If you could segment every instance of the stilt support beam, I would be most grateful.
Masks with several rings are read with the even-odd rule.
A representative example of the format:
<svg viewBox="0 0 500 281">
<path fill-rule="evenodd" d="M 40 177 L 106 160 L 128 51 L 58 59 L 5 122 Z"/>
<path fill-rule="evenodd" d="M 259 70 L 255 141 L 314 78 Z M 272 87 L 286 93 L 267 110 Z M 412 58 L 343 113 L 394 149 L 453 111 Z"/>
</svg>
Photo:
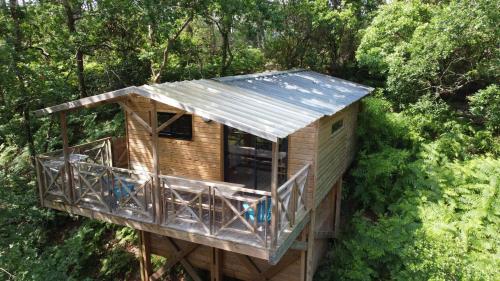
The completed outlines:
<svg viewBox="0 0 500 281">
<path fill-rule="evenodd" d="M 141 281 L 149 281 L 149 277 L 150 277 L 152 272 L 150 247 L 151 243 L 150 237 L 150 233 L 143 231 L 138 230 L 138 234 L 139 238 L 140 260 L 140 265 Z"/>
<path fill-rule="evenodd" d="M 342 179 L 341 177 L 338 181 L 336 189 L 336 194 L 335 213 L 334 232 L 334 236 L 337 237 L 339 236 L 340 232 L 341 207 L 342 191 Z"/>
<path fill-rule="evenodd" d="M 223 252 L 222 250 L 215 248 L 211 248 L 212 255 L 211 260 L 211 281 L 222 281 L 223 277 L 223 270 L 222 265 L 223 259 L 222 261 Z"/>
<path fill-rule="evenodd" d="M 167 263 L 164 265 L 157 271 L 151 275 L 150 280 L 151 281 L 159 280 L 166 273 L 174 266 L 178 263 L 182 261 L 184 259 L 197 248 L 198 248 L 199 244 L 191 243 L 184 249 L 179 251 L 175 250 L 173 254 L 167 259 Z M 169 244 L 169 248 L 172 250 L 176 249 L 174 246 L 173 241 L 170 240 L 166 243 Z"/>
</svg>

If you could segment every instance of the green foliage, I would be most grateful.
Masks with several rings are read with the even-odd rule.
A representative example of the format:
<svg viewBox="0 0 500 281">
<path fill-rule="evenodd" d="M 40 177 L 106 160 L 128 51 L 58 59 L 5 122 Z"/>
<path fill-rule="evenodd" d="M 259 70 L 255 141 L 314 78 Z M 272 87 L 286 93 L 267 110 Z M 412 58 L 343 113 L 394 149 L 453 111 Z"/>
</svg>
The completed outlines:
<svg viewBox="0 0 500 281">
<path fill-rule="evenodd" d="M 479 91 L 473 95 L 469 97 L 470 112 L 477 118 L 478 118 L 491 130 L 498 134 L 500 133 L 500 88 L 496 85 L 491 85 L 484 89 Z"/>
<path fill-rule="evenodd" d="M 407 163 L 410 156 L 409 152 L 405 150 L 389 147 L 385 147 L 379 152 L 372 153 L 367 155 L 361 154 L 359 158 L 359 162 L 356 168 L 351 174 L 355 179 L 355 195 L 364 205 L 368 206 L 374 211 L 378 213 L 384 213 L 388 205 L 402 196 L 401 191 L 401 184 L 406 184 L 399 181 L 409 168 Z M 377 188 L 372 187 L 377 186 Z"/>
<path fill-rule="evenodd" d="M 432 6 L 421 1 L 395 1 L 393 4 L 382 6 L 377 12 L 377 14 L 367 29 L 363 31 L 363 37 L 357 51 L 356 56 L 360 64 L 369 68 L 370 72 L 375 75 L 387 75 L 391 67 L 391 63 L 396 57 L 401 55 L 401 50 L 411 39 L 416 28 L 424 23 L 428 22 L 432 15 Z"/>
<path fill-rule="evenodd" d="M 137 262 L 131 250 L 137 239 L 134 230 L 75 218 L 39 207 L 30 155 L 62 147 L 57 117 L 35 118 L 30 114 L 33 110 L 81 97 L 146 83 L 195 79 L 261 71 L 267 69 L 309 68 L 381 87 L 370 98 L 366 98 L 359 119 L 359 154 L 348 177 L 348 202 L 353 202 L 354 215 L 345 230 L 346 235 L 333 244 L 329 262 L 318 275 L 323 280 L 498 280 L 499 256 L 499 197 L 500 107 L 498 84 L 499 58 L 498 0 L 411 1 L 351 0 L 325 1 L 226 1 L 153 1 L 70 0 L 60 1 L 16 1 L 0 1 L 0 266 L 0 278 L 26 280 L 108 280 L 136 278 Z M 110 105 L 71 113 L 69 119 L 70 145 L 124 133 L 124 117 L 117 106 Z M 166 260 L 155 256 L 152 262 L 157 269 Z M 82 54 L 82 66 L 77 64 L 76 53 Z M 73 30 L 68 26 L 71 19 L 75 21 Z"/>
<path fill-rule="evenodd" d="M 362 111 L 359 116 L 359 125 L 357 129 L 358 138 L 360 143 L 359 147 L 363 153 L 377 151 L 388 145 L 400 148 L 409 147 L 410 139 L 406 137 L 408 129 L 398 114 L 384 114 L 393 112 L 391 103 L 383 98 L 377 98 L 367 97 L 362 105 Z"/>
<path fill-rule="evenodd" d="M 491 152 L 469 150 L 466 144 L 471 141 L 474 131 L 468 131 L 458 118 L 445 113 L 450 109 L 441 103 L 427 98 L 400 113 L 395 113 L 388 110 L 373 110 L 388 102 L 374 98 L 365 100 L 363 114 L 374 118 L 362 118 L 361 129 L 372 128 L 376 132 L 386 132 L 385 136 L 398 135 L 399 129 L 392 126 L 391 121 L 396 115 L 402 124 L 406 124 L 412 143 L 411 148 L 395 147 L 399 144 L 390 138 L 381 145 L 359 154 L 357 164 L 351 172 L 351 197 L 359 201 L 362 207 L 351 220 L 349 227 L 345 230 L 346 236 L 335 244 L 330 253 L 330 262 L 319 275 L 320 280 L 480 280 L 497 280 L 500 276 L 496 270 L 500 265 L 498 258 L 500 240 L 497 234 L 500 230 L 500 213 L 498 209 L 500 201 L 500 159 L 489 156 L 476 156 Z M 442 129 L 435 125 L 429 120 L 439 120 L 448 115 L 448 119 Z M 387 128 L 393 128 L 397 133 L 389 133 Z"/>
<path fill-rule="evenodd" d="M 399 1 L 389 4 L 379 11 L 372 24 L 365 32 L 359 48 L 357 58 L 374 73 L 386 77 L 388 94 L 391 98 L 399 103 L 415 102 L 419 97 L 430 93 L 444 97 L 459 94 L 466 94 L 479 86 L 496 82 L 498 78 L 499 45 L 500 35 L 497 27 L 498 17 L 498 1 L 486 0 L 475 1 L 457 0 L 449 3 L 425 4 L 420 1 Z"/>
<path fill-rule="evenodd" d="M 134 269 L 138 267 L 138 262 L 134 255 L 126 251 L 122 248 L 119 247 L 114 249 L 101 260 L 101 264 L 99 274 L 99 280 L 116 280 L 118 279 L 123 280 L 129 276 L 133 273 Z"/>
</svg>

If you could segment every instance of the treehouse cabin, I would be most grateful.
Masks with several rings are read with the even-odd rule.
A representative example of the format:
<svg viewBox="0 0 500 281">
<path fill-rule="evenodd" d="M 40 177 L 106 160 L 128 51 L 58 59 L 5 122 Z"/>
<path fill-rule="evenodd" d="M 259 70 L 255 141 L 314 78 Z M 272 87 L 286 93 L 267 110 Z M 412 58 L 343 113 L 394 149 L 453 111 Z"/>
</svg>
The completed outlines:
<svg viewBox="0 0 500 281">
<path fill-rule="evenodd" d="M 139 231 L 141 256 L 141 276 L 143 280 L 156 280 L 179 262 L 193 280 L 220 280 L 224 277 L 246 280 L 310 280 L 327 248 L 327 239 L 333 237 L 338 230 L 341 194 L 341 178 L 353 158 L 355 150 L 355 129 L 360 100 L 373 89 L 355 83 L 305 70 L 285 71 L 130 87 L 35 111 L 37 115 L 59 113 L 63 143 L 63 149 L 37 156 L 36 165 L 41 203 L 46 207 L 134 228 Z M 113 136 L 87 144 L 72 146 L 68 143 L 66 116 L 77 108 L 97 106 L 104 103 L 117 103 L 125 111 L 125 137 Z M 153 273 L 151 265 L 151 254 L 167 257 L 165 265 Z"/>
</svg>

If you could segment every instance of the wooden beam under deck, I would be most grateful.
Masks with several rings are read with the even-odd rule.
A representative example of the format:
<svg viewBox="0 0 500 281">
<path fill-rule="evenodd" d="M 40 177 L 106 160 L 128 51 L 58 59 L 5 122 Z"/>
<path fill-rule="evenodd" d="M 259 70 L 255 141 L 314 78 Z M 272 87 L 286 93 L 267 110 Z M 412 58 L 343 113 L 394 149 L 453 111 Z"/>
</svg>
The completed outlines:
<svg viewBox="0 0 500 281">
<path fill-rule="evenodd" d="M 189 232 L 181 231 L 169 228 L 153 223 L 143 222 L 135 220 L 131 218 L 126 218 L 93 210 L 69 205 L 62 202 L 56 202 L 48 200 L 44 200 L 44 206 L 69 213 L 88 217 L 111 223 L 127 226 L 139 230 L 147 231 L 161 235 L 208 246 L 228 251 L 239 253 L 266 260 L 269 260 L 269 252 L 267 249 L 235 242 Z"/>
<path fill-rule="evenodd" d="M 211 281 L 222 281 L 223 279 L 223 270 L 222 266 L 223 262 L 222 257 L 223 259 L 223 251 L 216 248 L 211 248 L 211 255 L 212 253 L 211 262 L 211 271 L 210 269 L 211 277 Z"/>
<path fill-rule="evenodd" d="M 158 270 L 153 274 L 151 276 L 149 280 L 154 281 L 158 280 L 166 273 L 175 265 L 185 259 L 185 257 L 195 250 L 200 244 L 191 244 L 187 247 L 181 250 L 175 244 L 171 239 L 172 238 L 167 238 L 166 241 L 167 246 L 171 249 L 172 255 L 168 257 L 167 263 L 165 264 Z M 197 278 L 197 273 L 195 278 Z"/>
<path fill-rule="evenodd" d="M 148 281 L 150 276 L 152 272 L 151 255 L 150 247 L 151 243 L 150 239 L 150 235 L 148 232 L 142 231 L 138 231 L 139 240 L 140 258 L 139 256 L 140 262 L 140 266 L 141 280 L 144 281 Z"/>
</svg>

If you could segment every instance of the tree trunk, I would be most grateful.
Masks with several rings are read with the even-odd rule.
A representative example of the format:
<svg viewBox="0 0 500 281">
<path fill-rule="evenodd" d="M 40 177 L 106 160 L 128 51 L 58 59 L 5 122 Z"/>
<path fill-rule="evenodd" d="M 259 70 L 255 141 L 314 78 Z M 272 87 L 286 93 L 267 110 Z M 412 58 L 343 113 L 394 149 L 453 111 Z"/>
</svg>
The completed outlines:
<svg viewBox="0 0 500 281">
<path fill-rule="evenodd" d="M 31 127 L 30 106 L 31 99 L 29 94 L 25 86 L 25 82 L 24 75 L 21 68 L 18 66 L 22 64 L 20 53 L 23 51 L 22 43 L 22 39 L 23 41 L 20 25 L 21 11 L 18 9 L 17 0 L 10 0 L 9 2 L 10 14 L 14 24 L 14 50 L 13 54 L 14 66 L 13 65 L 19 84 L 20 95 L 24 97 L 22 107 L 23 125 L 25 133 L 32 164 L 34 164 L 35 149 Z"/>
<path fill-rule="evenodd" d="M 87 96 L 87 91 L 85 82 L 84 69 L 84 55 L 82 50 L 80 46 L 76 46 L 76 56 L 75 54 L 77 72 L 78 82 L 78 86 L 81 98 Z M 77 36 L 76 23 L 75 14 L 73 9 L 71 5 L 68 0 L 63 0 L 63 4 L 66 14 L 67 25 L 68 29 L 72 35 Z"/>
<path fill-rule="evenodd" d="M 87 96 L 87 92 L 86 87 L 84 73 L 84 55 L 80 48 L 78 47 L 76 54 L 77 72 L 79 87 L 80 97 L 82 98 Z"/>
<path fill-rule="evenodd" d="M 229 67 L 231 64 L 233 57 L 231 50 L 230 43 L 230 35 L 232 23 L 232 18 L 231 18 L 227 20 L 225 20 L 222 24 L 222 26 L 219 26 L 219 31 L 221 35 L 222 39 L 222 54 L 221 67 L 220 74 L 221 76 L 225 76 Z"/>
<path fill-rule="evenodd" d="M 228 51 L 229 47 L 228 38 L 229 37 L 227 32 L 221 32 L 222 38 L 222 54 L 221 67 L 220 74 L 221 76 L 225 76 L 227 71 L 228 66 L 227 63 Z"/>
</svg>

